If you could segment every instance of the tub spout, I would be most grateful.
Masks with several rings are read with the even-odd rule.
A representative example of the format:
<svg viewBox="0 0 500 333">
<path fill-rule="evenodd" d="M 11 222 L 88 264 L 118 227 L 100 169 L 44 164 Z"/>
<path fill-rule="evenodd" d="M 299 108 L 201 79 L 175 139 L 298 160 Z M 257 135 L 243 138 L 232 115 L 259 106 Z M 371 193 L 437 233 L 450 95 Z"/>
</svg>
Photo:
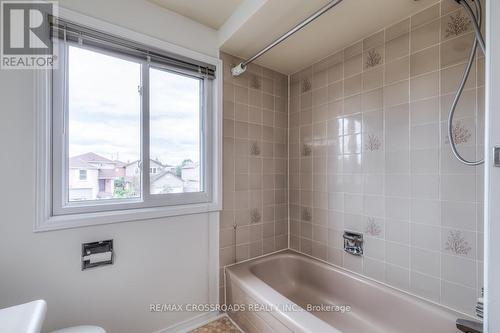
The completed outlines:
<svg viewBox="0 0 500 333">
<path fill-rule="evenodd" d="M 483 333 L 483 326 L 481 322 L 474 321 L 470 320 L 461 319 L 457 319 L 456 322 L 456 327 L 461 331 L 467 333 Z"/>
</svg>

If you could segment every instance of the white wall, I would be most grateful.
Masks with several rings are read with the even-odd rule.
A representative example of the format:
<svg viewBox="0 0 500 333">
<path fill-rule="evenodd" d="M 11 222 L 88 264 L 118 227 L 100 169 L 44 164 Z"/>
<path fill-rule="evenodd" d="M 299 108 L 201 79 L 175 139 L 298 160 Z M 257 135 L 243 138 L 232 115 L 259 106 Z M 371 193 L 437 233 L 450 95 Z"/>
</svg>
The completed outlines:
<svg viewBox="0 0 500 333">
<path fill-rule="evenodd" d="M 78 324 L 95 324 L 103 326 L 109 333 L 147 333 L 159 330 L 194 316 L 194 313 L 149 313 L 149 303 L 206 303 L 212 296 L 209 283 L 214 281 L 217 263 L 210 265 L 210 246 L 217 248 L 218 213 L 193 215 L 150 221 L 122 223 L 33 234 L 34 213 L 35 159 L 35 117 L 33 105 L 34 83 L 32 71 L 0 71 L 0 169 L 2 174 L 0 198 L 0 308 L 41 298 L 49 302 L 45 332 L 66 326 Z M 215 33 L 207 28 L 142 1 L 98 0 L 60 1 L 72 9 L 97 17 L 105 17 L 108 21 L 211 55 L 217 55 Z M 115 265 L 82 272 L 80 268 L 81 242 L 109 239 L 115 240 L 116 260 Z M 209 235 L 209 227 L 217 230 Z"/>
<path fill-rule="evenodd" d="M 146 0 L 59 0 L 60 6 L 118 25 L 188 48 L 212 56 L 218 56 L 218 36 L 216 31 L 175 13 L 162 8 Z"/>
</svg>

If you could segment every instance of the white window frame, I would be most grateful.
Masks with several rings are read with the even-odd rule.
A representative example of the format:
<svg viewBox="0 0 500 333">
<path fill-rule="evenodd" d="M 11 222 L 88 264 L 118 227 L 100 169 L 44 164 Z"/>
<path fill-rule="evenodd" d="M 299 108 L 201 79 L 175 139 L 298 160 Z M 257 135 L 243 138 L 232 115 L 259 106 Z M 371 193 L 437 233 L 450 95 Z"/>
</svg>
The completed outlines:
<svg viewBox="0 0 500 333">
<path fill-rule="evenodd" d="M 80 14 L 61 8 L 58 14 L 61 18 L 100 30 L 172 53 L 216 66 L 216 78 L 212 80 L 203 79 L 204 101 L 203 120 L 200 124 L 204 143 L 200 146 L 204 168 L 202 178 L 204 185 L 203 192 L 149 195 L 150 172 L 146 172 L 150 168 L 149 149 L 146 143 L 142 141 L 142 186 L 148 190 L 143 191 L 144 197 L 139 199 L 125 199 L 84 202 L 72 202 L 70 206 L 64 205 L 62 192 L 55 189 L 64 189 L 65 184 L 58 184 L 52 175 L 59 175 L 63 181 L 67 179 L 67 167 L 61 163 L 53 163 L 53 156 L 63 148 L 52 136 L 54 120 L 52 90 L 53 77 L 64 72 L 48 70 L 35 71 L 35 82 L 36 88 L 35 109 L 37 113 L 37 143 L 36 147 L 37 159 L 36 214 L 34 231 L 43 231 L 110 223 L 123 222 L 216 211 L 221 211 L 221 163 L 222 141 L 222 67 L 219 59 L 190 50 Z M 143 80 L 149 80 L 149 66 L 142 66 Z M 148 132 L 142 137 L 149 137 L 149 124 L 142 124 L 142 130 Z M 149 102 L 149 98 L 143 98 L 143 120 L 145 111 L 149 109 L 145 103 Z M 173 70 L 156 64 L 150 67 L 166 70 Z M 143 91 L 142 96 L 149 96 L 149 91 Z"/>
</svg>

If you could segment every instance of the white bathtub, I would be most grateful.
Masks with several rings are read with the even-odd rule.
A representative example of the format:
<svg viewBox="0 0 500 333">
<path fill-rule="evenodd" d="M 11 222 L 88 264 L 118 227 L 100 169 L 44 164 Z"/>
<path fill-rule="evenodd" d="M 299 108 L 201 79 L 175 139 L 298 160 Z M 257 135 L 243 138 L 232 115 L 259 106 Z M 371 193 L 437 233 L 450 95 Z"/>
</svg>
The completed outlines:
<svg viewBox="0 0 500 333">
<path fill-rule="evenodd" d="M 355 333 L 456 333 L 455 320 L 463 315 L 389 287 L 353 274 L 290 250 L 283 251 L 226 268 L 226 304 L 233 309 L 227 313 L 248 333 L 259 332 L 309 332 L 313 333 L 332 332 Z M 351 311 L 342 312 L 333 308 L 314 309 L 306 312 L 307 304 L 314 306 L 350 305 Z"/>
</svg>

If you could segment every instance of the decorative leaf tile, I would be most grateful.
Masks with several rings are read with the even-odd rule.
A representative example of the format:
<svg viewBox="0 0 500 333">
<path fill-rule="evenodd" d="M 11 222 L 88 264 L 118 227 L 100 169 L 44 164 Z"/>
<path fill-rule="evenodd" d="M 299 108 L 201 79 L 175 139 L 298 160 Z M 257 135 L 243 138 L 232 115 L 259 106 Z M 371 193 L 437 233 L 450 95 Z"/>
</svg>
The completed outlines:
<svg viewBox="0 0 500 333">
<path fill-rule="evenodd" d="M 250 81 L 250 87 L 254 89 L 259 89 L 261 88 L 261 84 L 260 79 L 257 75 L 252 75 Z"/>
<path fill-rule="evenodd" d="M 457 121 L 453 124 L 452 128 L 453 138 L 456 145 L 464 144 L 468 142 L 471 139 L 472 135 L 469 129 L 461 122 L 463 121 Z M 449 136 L 446 136 L 446 143 L 449 143 Z"/>
<path fill-rule="evenodd" d="M 258 143 L 259 142 L 253 142 L 250 147 L 250 155 L 255 156 L 259 156 L 261 152 L 260 147 Z"/>
<path fill-rule="evenodd" d="M 460 11 L 458 11 L 455 15 L 451 15 L 450 14 L 449 19 L 445 33 L 445 37 L 447 38 L 451 36 L 457 36 L 469 30 L 472 24 L 471 20 Z"/>
<path fill-rule="evenodd" d="M 259 209 L 255 208 L 254 208 L 250 210 L 250 221 L 252 224 L 255 223 L 259 223 L 261 220 L 261 215 Z"/>
<path fill-rule="evenodd" d="M 307 157 L 312 155 L 312 146 L 308 144 L 303 144 L 302 151 L 302 156 Z"/>
<path fill-rule="evenodd" d="M 377 135 L 373 135 L 375 134 L 370 134 L 367 141 L 365 145 L 365 150 L 370 151 L 375 151 L 380 150 L 381 146 L 381 142 Z"/>
<path fill-rule="evenodd" d="M 306 207 L 302 209 L 302 213 L 301 216 L 303 221 L 310 222 L 312 221 L 312 214 L 310 208 L 309 208 Z"/>
<path fill-rule="evenodd" d="M 381 64 L 382 62 L 382 57 L 379 52 L 375 49 L 373 49 L 369 51 L 366 58 L 365 68 L 369 68 L 374 67 Z"/>
<path fill-rule="evenodd" d="M 365 233 L 366 233 L 371 236 L 378 236 L 381 234 L 382 230 L 381 226 L 376 222 L 375 218 L 371 217 L 369 217 L 367 223 L 366 222 Z"/>
<path fill-rule="evenodd" d="M 303 79 L 302 82 L 301 89 L 302 93 L 304 93 L 310 91 L 312 87 L 312 85 L 309 79 L 307 78 Z"/>
<path fill-rule="evenodd" d="M 465 256 L 469 254 L 472 249 L 468 242 L 462 234 L 461 230 L 450 230 L 448 234 L 445 246 L 445 250 L 446 250 L 454 254 L 459 255 Z"/>
</svg>

